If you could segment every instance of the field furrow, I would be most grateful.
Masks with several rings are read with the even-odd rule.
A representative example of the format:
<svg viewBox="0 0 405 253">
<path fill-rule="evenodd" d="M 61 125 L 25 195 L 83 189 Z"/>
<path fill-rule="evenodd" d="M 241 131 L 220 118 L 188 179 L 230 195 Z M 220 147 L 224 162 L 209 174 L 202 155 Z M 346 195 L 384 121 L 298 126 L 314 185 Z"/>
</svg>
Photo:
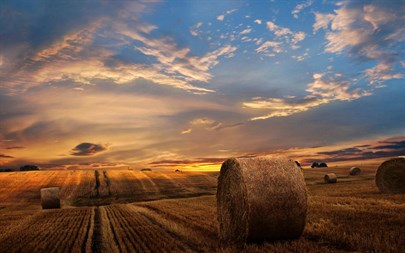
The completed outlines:
<svg viewBox="0 0 405 253">
<path fill-rule="evenodd" d="M 88 223 L 91 222 L 92 214 L 91 208 L 82 208 L 78 209 L 50 210 L 38 213 L 32 220 L 18 227 L 19 228 L 0 240 L 0 252 L 32 252 L 32 248 L 42 252 L 75 252 L 80 251 L 80 247 L 86 240 L 85 236 L 86 232 L 82 231 L 89 228 Z M 75 241 L 71 239 L 75 237 Z"/>
<path fill-rule="evenodd" d="M 166 230 L 163 226 L 152 218 L 146 215 L 136 207 L 137 208 L 121 205 L 106 207 L 113 228 L 110 230 L 115 231 L 115 236 L 123 239 L 118 241 L 119 244 L 123 243 L 125 245 L 119 245 L 120 249 L 125 252 L 129 252 L 133 251 L 140 252 L 158 252 L 191 251 L 191 248 L 181 240 L 179 240 L 179 236 Z"/>
<path fill-rule="evenodd" d="M 216 207 L 215 203 L 211 203 L 206 201 L 202 201 L 208 199 L 212 199 L 212 197 L 202 197 L 200 198 L 191 198 L 186 201 L 170 200 L 164 200 L 157 202 L 145 202 L 141 204 L 135 204 L 147 208 L 162 215 L 162 216 L 175 221 L 181 224 L 191 227 L 196 230 L 201 232 L 204 236 L 209 237 L 212 239 L 217 238 Z"/>
</svg>

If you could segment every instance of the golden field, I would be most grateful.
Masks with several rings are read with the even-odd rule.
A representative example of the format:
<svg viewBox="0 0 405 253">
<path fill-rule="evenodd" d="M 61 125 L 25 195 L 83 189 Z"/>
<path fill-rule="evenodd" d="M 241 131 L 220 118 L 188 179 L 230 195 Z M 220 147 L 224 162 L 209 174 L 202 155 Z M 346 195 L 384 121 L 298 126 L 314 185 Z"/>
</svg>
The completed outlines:
<svg viewBox="0 0 405 253">
<path fill-rule="evenodd" d="M 0 252 L 233 252 L 237 249 L 222 247 L 218 239 L 215 192 L 218 173 L 182 172 L 143 172 L 132 170 L 99 170 L 99 195 L 96 189 L 95 172 L 90 170 L 43 171 L 0 173 Z M 405 194 L 380 194 L 374 182 L 374 176 L 378 164 L 362 165 L 362 173 L 358 176 L 349 176 L 349 166 L 309 169 L 304 169 L 309 198 L 307 224 L 303 235 L 299 240 L 270 242 L 259 245 L 251 244 L 245 246 L 244 251 L 249 252 L 342 252 L 349 251 L 372 252 L 405 252 Z M 63 209 L 42 210 L 40 204 L 40 188 L 59 186 Z M 330 172 L 337 173 L 338 184 L 323 184 L 323 175 Z"/>
</svg>

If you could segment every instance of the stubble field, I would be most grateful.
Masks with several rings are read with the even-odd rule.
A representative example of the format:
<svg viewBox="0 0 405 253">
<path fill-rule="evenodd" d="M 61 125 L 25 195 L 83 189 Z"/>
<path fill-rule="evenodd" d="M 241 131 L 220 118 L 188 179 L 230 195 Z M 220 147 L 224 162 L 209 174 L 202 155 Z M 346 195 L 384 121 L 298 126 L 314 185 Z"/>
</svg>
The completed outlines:
<svg viewBox="0 0 405 253">
<path fill-rule="evenodd" d="M 74 171 L 49 171 L 0 173 L 0 252 L 233 252 L 237 249 L 222 246 L 218 239 L 215 192 L 218 173 L 176 172 L 142 172 L 131 170 L 99 170 L 98 176 L 99 186 L 97 190 L 95 171 L 83 170 Z M 405 252 L 405 196 L 401 194 L 380 194 L 374 182 L 375 170 L 379 164 L 362 166 L 362 174 L 358 176 L 349 176 L 349 166 L 312 169 L 304 169 L 309 198 L 307 224 L 303 235 L 299 240 L 270 242 L 259 245 L 250 244 L 245 246 L 244 251 L 249 252 L 341 252 L 350 251 L 373 252 Z M 59 186 L 63 209 L 41 210 L 39 189 L 47 186 Z M 338 184 L 323 184 L 323 175 L 329 172 L 335 172 L 338 177 Z"/>
</svg>

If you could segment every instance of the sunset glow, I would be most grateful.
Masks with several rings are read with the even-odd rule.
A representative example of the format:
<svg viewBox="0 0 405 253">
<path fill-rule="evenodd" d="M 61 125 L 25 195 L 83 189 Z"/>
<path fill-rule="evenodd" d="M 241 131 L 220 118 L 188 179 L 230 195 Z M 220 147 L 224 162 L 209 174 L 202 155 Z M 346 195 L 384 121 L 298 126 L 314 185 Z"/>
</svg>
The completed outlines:
<svg viewBox="0 0 405 253">
<path fill-rule="evenodd" d="M 0 6 L 0 168 L 16 168 L 25 164 L 36 164 L 42 168 L 72 168 L 98 166 L 216 171 L 225 158 L 244 156 L 273 156 L 286 155 L 308 166 L 313 161 L 335 162 L 405 156 L 405 56 L 405 5 L 403 1 L 207 1 L 185 1 L 55 1 L 1 1 Z"/>
</svg>

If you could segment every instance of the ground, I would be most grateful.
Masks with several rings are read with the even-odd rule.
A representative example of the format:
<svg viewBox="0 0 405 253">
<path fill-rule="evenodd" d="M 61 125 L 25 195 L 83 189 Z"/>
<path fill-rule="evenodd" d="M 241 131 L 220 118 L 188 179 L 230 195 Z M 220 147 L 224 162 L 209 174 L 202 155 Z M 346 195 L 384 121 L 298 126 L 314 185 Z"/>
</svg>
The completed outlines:
<svg viewBox="0 0 405 253">
<path fill-rule="evenodd" d="M 0 252 L 234 252 L 236 249 L 221 245 L 218 239 L 215 192 L 218 173 L 180 172 L 143 172 L 132 170 L 100 170 L 98 174 L 100 185 L 97 195 L 95 171 L 86 170 L 66 171 L 45 171 L 0 173 Z M 405 194 L 381 194 L 375 185 L 374 176 L 378 164 L 363 165 L 353 164 L 345 166 L 311 169 L 304 169 L 309 199 L 307 223 L 302 237 L 298 240 L 270 242 L 258 245 L 250 243 L 243 248 L 244 252 L 341 252 L 350 251 L 373 252 L 405 252 Z M 41 210 L 39 189 L 49 186 L 59 186 L 63 209 Z M 337 173 L 338 184 L 323 184 L 323 175 L 332 172 Z M 361 167 L 362 173 L 358 176 L 349 176 L 349 168 L 353 165 Z"/>
</svg>

